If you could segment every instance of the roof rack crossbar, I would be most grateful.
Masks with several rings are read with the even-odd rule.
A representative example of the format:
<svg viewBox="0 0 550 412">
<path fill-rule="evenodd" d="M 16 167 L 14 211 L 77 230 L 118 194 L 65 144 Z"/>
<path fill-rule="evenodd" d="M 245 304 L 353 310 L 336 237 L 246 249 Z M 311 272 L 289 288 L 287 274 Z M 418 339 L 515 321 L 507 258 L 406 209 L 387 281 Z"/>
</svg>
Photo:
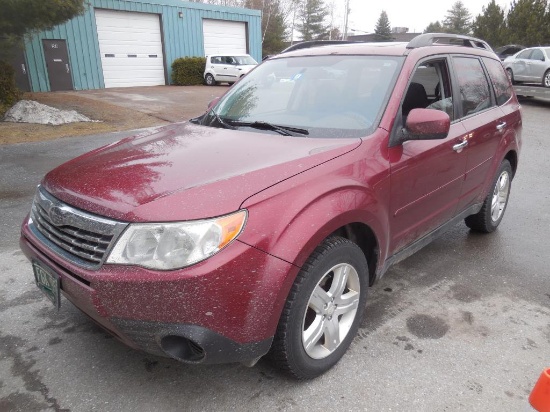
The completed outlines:
<svg viewBox="0 0 550 412">
<path fill-rule="evenodd" d="M 422 34 L 412 39 L 408 44 L 406 49 L 412 49 L 435 45 L 451 45 L 484 49 L 488 51 L 493 51 L 489 44 L 483 40 L 469 36 L 445 33 L 425 33 L 427 34 Z"/>
</svg>

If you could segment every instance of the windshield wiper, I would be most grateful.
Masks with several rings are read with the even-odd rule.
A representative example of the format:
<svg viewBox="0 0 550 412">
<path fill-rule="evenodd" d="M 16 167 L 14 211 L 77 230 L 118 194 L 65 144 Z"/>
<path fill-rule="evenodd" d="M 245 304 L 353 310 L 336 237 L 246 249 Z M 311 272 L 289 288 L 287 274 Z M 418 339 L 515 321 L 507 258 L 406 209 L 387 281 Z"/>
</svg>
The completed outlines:
<svg viewBox="0 0 550 412">
<path fill-rule="evenodd" d="M 231 126 L 242 127 L 249 127 L 258 129 L 263 130 L 270 130 L 278 132 L 282 135 L 289 136 L 294 136 L 309 135 L 309 131 L 305 129 L 298 128 L 286 126 L 277 125 L 262 121 L 247 122 L 241 121 L 231 121 L 233 120 L 227 122 L 229 122 Z"/>
<path fill-rule="evenodd" d="M 225 120 L 222 117 L 218 116 L 220 115 L 213 110 L 210 113 L 219 125 L 225 128 L 235 130 L 238 128 L 230 124 Z M 212 120 L 210 123 L 210 127 L 212 124 Z"/>
</svg>

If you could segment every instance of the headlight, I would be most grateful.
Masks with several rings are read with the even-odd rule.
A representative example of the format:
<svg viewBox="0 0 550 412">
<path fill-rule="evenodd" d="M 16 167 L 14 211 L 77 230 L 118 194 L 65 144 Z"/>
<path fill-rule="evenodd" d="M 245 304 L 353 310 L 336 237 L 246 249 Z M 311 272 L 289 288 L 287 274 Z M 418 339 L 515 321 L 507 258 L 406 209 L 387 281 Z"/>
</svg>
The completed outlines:
<svg viewBox="0 0 550 412">
<path fill-rule="evenodd" d="M 117 264 L 136 265 L 151 269 L 168 270 L 186 267 L 206 259 L 221 250 L 240 234 L 244 226 L 248 214 L 244 209 L 233 214 L 212 219 L 185 222 L 144 224 L 130 224 L 116 243 L 108 258 L 106 263 Z"/>
</svg>

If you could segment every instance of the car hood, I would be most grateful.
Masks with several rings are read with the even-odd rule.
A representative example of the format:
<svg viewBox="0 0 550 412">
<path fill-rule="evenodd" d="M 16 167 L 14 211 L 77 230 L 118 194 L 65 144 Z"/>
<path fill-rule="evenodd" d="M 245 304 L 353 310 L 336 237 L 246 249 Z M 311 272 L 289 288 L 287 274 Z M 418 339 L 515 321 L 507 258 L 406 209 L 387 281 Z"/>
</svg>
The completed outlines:
<svg viewBox="0 0 550 412">
<path fill-rule="evenodd" d="M 361 139 L 334 139 L 304 138 L 213 128 L 183 123 L 179 123 L 119 141 L 83 155 L 60 166 L 46 175 L 42 183 L 43 187 L 55 197 L 73 206 L 90 212 L 124 221 L 174 221 L 196 219 L 217 216 L 237 210 L 247 198 L 279 182 L 354 149 L 360 144 Z"/>
</svg>

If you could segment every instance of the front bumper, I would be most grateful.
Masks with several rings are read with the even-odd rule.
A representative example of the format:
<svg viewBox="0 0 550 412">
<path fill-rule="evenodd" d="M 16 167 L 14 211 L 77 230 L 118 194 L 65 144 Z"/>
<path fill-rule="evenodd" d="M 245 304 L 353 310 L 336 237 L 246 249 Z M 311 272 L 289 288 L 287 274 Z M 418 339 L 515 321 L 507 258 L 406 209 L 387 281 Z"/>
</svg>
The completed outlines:
<svg viewBox="0 0 550 412">
<path fill-rule="evenodd" d="M 21 249 L 30 260 L 41 262 L 60 276 L 62 294 L 97 323 L 127 345 L 153 354 L 171 357 L 181 361 L 197 363 L 247 362 L 264 355 L 269 349 L 287 293 L 299 268 L 240 242 L 235 241 L 218 254 L 194 266 L 177 271 L 161 272 L 137 267 L 105 265 L 98 271 L 84 269 L 60 258 L 35 238 L 25 222 L 22 228 Z"/>
</svg>

